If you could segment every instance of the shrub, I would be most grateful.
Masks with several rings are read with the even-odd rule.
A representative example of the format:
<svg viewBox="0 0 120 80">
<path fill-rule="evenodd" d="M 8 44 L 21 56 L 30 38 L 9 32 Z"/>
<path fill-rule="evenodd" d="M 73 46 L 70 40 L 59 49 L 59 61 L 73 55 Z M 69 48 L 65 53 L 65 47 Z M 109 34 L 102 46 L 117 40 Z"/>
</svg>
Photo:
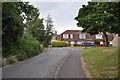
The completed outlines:
<svg viewBox="0 0 120 80">
<path fill-rule="evenodd" d="M 21 61 L 22 61 L 28 58 L 28 56 L 24 53 L 20 53 L 17 57 L 18 60 Z"/>
<path fill-rule="evenodd" d="M 66 47 L 67 45 L 68 44 L 64 41 L 52 41 L 52 47 Z"/>
<path fill-rule="evenodd" d="M 15 43 L 10 45 L 10 47 L 4 48 L 8 50 L 4 55 L 3 53 L 3 57 L 6 57 L 17 55 L 18 60 L 22 61 L 23 60 L 27 58 L 29 58 L 38 54 L 42 52 L 42 50 L 40 46 L 40 43 L 33 38 L 28 35 L 23 35 L 22 37 L 18 39 Z M 10 57 L 9 60 L 10 58 L 10 63 L 12 63 L 12 58 Z"/>
<path fill-rule="evenodd" d="M 98 40 L 94 40 L 94 42 L 96 45 L 101 43 L 100 42 L 99 40 Z"/>
<path fill-rule="evenodd" d="M 19 39 L 18 43 L 20 43 L 20 47 L 18 48 L 22 51 L 19 51 L 22 53 L 18 53 L 21 55 L 18 55 L 19 59 L 20 60 L 24 60 L 24 59 L 32 57 L 42 52 L 42 50 L 40 46 L 40 43 L 38 42 L 34 39 L 28 36 L 24 36 L 20 39 Z M 22 57 L 21 59 L 19 58 Z M 23 57 L 23 55 L 24 55 L 24 56 Z"/>
<path fill-rule="evenodd" d="M 9 64 L 11 64 L 15 62 L 15 60 L 13 56 L 9 56 L 8 59 Z"/>
</svg>

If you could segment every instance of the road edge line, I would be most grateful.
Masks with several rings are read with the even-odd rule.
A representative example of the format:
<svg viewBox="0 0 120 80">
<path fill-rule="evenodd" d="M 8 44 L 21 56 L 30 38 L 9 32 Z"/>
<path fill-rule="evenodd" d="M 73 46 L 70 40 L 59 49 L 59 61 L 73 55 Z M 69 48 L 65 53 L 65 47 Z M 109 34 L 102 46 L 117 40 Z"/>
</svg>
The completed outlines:
<svg viewBox="0 0 120 80">
<path fill-rule="evenodd" d="M 67 54 L 62 62 L 58 65 L 57 69 L 54 74 L 54 78 L 57 79 L 58 77 L 59 72 L 62 66 L 69 57 L 71 54 L 72 53 L 69 54 L 68 52 Z"/>
</svg>

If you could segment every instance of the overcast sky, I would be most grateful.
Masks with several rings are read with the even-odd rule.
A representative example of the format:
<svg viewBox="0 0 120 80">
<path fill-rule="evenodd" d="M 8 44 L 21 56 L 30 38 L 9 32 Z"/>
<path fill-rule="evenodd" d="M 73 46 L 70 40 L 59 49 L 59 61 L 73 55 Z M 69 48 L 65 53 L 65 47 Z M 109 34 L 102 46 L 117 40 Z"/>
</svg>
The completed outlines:
<svg viewBox="0 0 120 80">
<path fill-rule="evenodd" d="M 79 30 L 83 29 L 81 27 L 77 27 L 76 23 L 78 22 L 73 19 L 77 16 L 79 10 L 82 6 L 83 5 L 87 5 L 87 1 L 85 2 L 36 2 L 30 1 L 30 4 L 33 4 L 36 8 L 37 6 L 40 12 L 40 18 L 45 18 L 45 20 L 49 13 L 51 15 L 53 22 L 54 27 L 58 34 L 59 34 L 65 31 L 66 30 Z"/>
</svg>

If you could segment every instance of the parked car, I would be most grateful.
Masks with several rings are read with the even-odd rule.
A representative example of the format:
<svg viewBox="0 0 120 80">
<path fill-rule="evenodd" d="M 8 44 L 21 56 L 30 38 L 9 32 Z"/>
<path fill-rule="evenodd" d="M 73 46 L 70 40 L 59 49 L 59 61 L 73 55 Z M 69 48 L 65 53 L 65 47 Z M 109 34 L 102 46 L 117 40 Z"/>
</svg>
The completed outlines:
<svg viewBox="0 0 120 80">
<path fill-rule="evenodd" d="M 82 45 L 85 46 L 96 46 L 94 43 L 90 42 L 83 42 Z"/>
</svg>

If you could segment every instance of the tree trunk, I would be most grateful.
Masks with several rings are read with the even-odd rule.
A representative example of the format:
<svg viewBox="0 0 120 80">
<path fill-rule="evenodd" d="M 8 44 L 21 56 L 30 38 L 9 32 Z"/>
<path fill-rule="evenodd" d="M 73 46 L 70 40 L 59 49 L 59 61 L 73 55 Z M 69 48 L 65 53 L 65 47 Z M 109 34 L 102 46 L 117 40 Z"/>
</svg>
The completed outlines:
<svg viewBox="0 0 120 80">
<path fill-rule="evenodd" d="M 107 48 L 109 46 L 108 37 L 106 33 L 107 32 L 103 32 L 104 35 L 106 40 L 105 39 L 105 44 Z"/>
</svg>

